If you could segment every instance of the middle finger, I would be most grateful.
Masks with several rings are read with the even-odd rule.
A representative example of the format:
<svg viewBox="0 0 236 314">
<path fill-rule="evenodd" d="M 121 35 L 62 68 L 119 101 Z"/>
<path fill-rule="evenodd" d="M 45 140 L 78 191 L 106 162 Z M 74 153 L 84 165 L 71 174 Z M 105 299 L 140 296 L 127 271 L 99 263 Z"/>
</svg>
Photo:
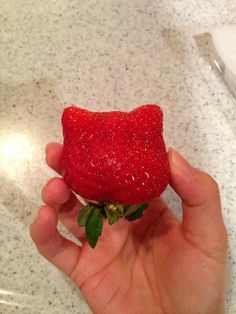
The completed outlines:
<svg viewBox="0 0 236 314">
<path fill-rule="evenodd" d="M 61 222 L 75 237 L 80 239 L 84 237 L 85 233 L 84 228 L 78 226 L 77 219 L 79 212 L 83 206 L 78 200 L 74 193 L 69 189 L 62 178 L 52 178 L 46 184 L 42 191 L 42 198 L 44 202 L 55 209 L 58 215 L 58 218 Z"/>
</svg>

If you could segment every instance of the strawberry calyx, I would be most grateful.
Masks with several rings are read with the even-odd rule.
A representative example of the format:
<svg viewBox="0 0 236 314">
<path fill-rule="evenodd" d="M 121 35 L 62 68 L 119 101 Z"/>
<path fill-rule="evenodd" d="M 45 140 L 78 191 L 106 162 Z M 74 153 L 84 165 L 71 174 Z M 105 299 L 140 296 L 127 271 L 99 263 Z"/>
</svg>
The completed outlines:
<svg viewBox="0 0 236 314">
<path fill-rule="evenodd" d="M 98 239 L 102 232 L 103 224 L 103 218 L 108 219 L 108 223 L 111 225 L 118 221 L 119 219 L 124 218 L 130 221 L 138 219 L 143 216 L 143 212 L 149 205 L 148 203 L 144 203 L 140 205 L 129 205 L 121 204 L 117 202 L 101 202 L 103 203 L 96 204 L 92 203 L 88 203 L 85 207 L 82 208 L 78 216 L 77 223 L 78 221 L 79 226 L 85 227 L 85 231 L 87 240 L 90 246 L 93 248 L 96 246 Z"/>
</svg>

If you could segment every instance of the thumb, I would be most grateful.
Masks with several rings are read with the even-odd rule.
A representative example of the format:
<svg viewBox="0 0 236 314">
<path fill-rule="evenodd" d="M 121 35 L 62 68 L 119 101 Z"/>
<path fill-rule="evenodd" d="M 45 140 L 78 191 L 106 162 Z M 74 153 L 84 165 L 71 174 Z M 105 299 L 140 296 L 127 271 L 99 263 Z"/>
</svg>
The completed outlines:
<svg viewBox="0 0 236 314">
<path fill-rule="evenodd" d="M 183 217 L 182 228 L 185 235 L 189 237 L 194 241 L 219 240 L 225 239 L 226 243 L 226 232 L 222 215 L 220 197 L 218 186 L 215 180 L 207 174 L 193 167 L 176 151 L 171 147 L 168 153 L 170 168 L 170 184 L 172 187 L 182 200 L 183 210 Z"/>
</svg>

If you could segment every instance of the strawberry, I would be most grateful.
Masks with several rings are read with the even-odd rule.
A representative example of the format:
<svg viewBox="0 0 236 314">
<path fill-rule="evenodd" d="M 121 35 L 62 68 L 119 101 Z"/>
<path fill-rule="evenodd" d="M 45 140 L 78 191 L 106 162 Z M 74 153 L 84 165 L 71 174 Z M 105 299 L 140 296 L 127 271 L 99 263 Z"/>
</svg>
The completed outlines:
<svg viewBox="0 0 236 314">
<path fill-rule="evenodd" d="M 169 179 L 169 170 L 167 156 L 162 135 L 163 127 L 163 116 L 161 108 L 156 105 L 144 105 L 130 112 L 93 112 L 72 106 L 65 109 L 62 116 L 62 120 L 64 139 L 64 145 L 61 162 L 61 171 L 68 186 L 79 195 L 89 200 L 95 201 L 98 205 L 89 204 L 81 214 L 83 225 L 86 225 L 86 219 L 92 215 L 97 217 L 98 212 L 105 217 L 112 223 L 124 216 L 131 218 L 139 218 L 146 205 L 130 206 L 144 203 L 161 194 L 167 186 Z"/>
</svg>

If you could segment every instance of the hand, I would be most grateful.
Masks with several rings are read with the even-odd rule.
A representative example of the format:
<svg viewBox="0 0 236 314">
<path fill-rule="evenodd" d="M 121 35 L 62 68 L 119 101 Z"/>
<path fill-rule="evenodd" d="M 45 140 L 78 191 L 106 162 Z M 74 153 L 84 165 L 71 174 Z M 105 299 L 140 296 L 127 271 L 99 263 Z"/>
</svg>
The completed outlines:
<svg viewBox="0 0 236 314">
<path fill-rule="evenodd" d="M 62 178 L 52 178 L 46 185 L 42 192 L 42 198 L 47 205 L 41 207 L 38 216 L 31 227 L 31 236 L 40 253 L 73 280 L 81 290 L 87 302 L 95 313 L 148 314 L 158 313 L 179 314 L 219 314 L 224 312 L 224 306 L 226 273 L 227 233 L 223 222 L 218 188 L 216 182 L 208 175 L 190 166 L 175 150 L 171 149 L 168 153 L 171 173 L 170 184 L 182 200 L 183 208 L 183 218 L 182 223 L 177 219 L 162 199 L 154 199 L 142 218 L 131 223 L 123 219 L 111 226 L 104 222 L 103 232 L 95 249 L 91 249 L 84 238 L 84 228 L 80 228 L 77 224 L 77 215 L 82 206 L 74 195 L 68 188 Z M 46 149 L 46 161 L 51 168 L 59 173 L 62 144 L 50 143 Z M 62 236 L 57 230 L 58 218 L 74 236 L 80 239 L 83 244 L 82 248 Z"/>
</svg>

